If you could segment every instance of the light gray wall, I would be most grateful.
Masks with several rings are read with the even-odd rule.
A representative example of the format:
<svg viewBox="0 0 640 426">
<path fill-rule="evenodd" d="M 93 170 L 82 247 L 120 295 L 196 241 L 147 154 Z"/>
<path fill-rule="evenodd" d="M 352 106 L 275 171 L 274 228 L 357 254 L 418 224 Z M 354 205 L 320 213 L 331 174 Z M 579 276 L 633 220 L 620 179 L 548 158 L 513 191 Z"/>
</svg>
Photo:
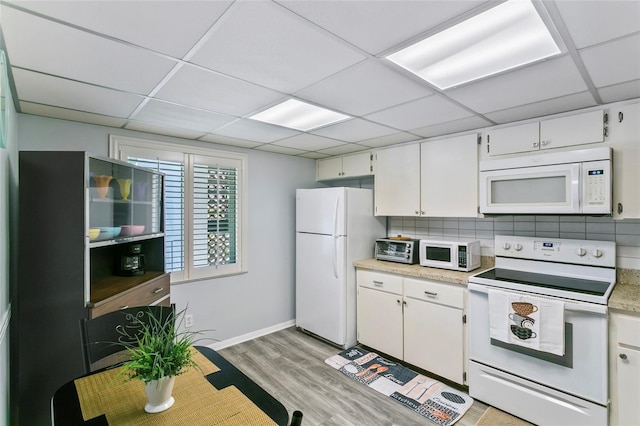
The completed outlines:
<svg viewBox="0 0 640 426">
<path fill-rule="evenodd" d="M 171 297 L 178 309 L 187 307 L 194 320 L 193 330 L 215 330 L 206 333 L 205 337 L 220 340 L 231 340 L 272 327 L 278 327 L 295 319 L 295 189 L 316 187 L 314 160 L 192 141 L 137 132 L 34 116 L 18 114 L 19 150 L 84 150 L 99 155 L 107 156 L 109 133 L 159 141 L 188 144 L 201 147 L 248 153 L 248 208 L 249 272 L 245 274 L 173 285 L 171 289 Z M 210 339 L 201 344 L 214 344 Z"/>
<path fill-rule="evenodd" d="M 17 225 L 18 218 L 17 205 L 18 158 L 17 123 L 17 115 L 9 92 L 5 101 L 9 112 L 8 131 L 8 138 L 5 144 L 5 148 L 0 148 L 0 424 L 9 424 L 9 389 L 10 371 L 9 367 L 10 357 L 10 338 L 9 327 L 11 319 L 11 297 L 10 290 L 16 281 Z"/>
</svg>

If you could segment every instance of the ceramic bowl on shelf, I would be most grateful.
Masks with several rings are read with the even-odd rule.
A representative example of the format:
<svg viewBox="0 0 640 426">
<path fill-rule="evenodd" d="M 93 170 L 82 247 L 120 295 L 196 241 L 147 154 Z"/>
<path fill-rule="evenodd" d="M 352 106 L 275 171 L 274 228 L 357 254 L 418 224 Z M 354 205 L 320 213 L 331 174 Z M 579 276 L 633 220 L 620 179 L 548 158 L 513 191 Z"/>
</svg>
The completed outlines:
<svg viewBox="0 0 640 426">
<path fill-rule="evenodd" d="M 122 226 L 121 227 L 121 235 L 126 236 L 130 236 L 139 235 L 143 233 L 145 228 L 145 225 L 124 225 Z"/>
<path fill-rule="evenodd" d="M 100 232 L 100 228 L 90 228 L 89 231 L 89 235 L 90 241 L 94 240 L 99 237 Z"/>
<path fill-rule="evenodd" d="M 99 238 L 102 239 L 106 239 L 118 237 L 121 233 L 121 227 L 99 227 L 100 231 Z"/>
</svg>

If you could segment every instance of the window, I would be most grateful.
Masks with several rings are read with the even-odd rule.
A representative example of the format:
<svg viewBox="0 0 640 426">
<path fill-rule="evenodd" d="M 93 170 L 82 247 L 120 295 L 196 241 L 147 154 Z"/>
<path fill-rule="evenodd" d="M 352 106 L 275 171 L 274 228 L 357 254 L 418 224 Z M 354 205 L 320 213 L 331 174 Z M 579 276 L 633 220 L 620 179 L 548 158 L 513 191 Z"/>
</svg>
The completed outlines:
<svg viewBox="0 0 640 426">
<path fill-rule="evenodd" d="M 166 270 L 172 273 L 172 282 L 177 282 L 246 272 L 247 266 L 245 237 L 246 211 L 246 155 L 130 138 L 119 136 L 110 136 L 110 156 L 141 166 L 155 169 L 165 173 L 165 256 Z"/>
</svg>

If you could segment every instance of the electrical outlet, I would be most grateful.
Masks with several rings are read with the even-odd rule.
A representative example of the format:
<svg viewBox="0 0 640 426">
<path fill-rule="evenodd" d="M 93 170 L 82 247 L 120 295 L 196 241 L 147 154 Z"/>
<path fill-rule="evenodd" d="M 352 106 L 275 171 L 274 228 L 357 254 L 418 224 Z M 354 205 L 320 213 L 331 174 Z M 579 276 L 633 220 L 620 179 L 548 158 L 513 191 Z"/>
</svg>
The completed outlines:
<svg viewBox="0 0 640 426">
<path fill-rule="evenodd" d="M 185 317 L 185 327 L 187 327 L 188 328 L 193 326 L 193 318 L 192 314 L 186 314 Z"/>
</svg>

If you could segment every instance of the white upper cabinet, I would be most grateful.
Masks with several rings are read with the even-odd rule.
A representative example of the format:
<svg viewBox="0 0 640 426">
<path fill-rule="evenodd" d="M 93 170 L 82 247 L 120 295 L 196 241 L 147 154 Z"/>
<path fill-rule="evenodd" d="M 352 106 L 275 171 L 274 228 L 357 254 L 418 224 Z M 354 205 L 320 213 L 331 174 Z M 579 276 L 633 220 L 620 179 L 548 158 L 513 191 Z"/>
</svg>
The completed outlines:
<svg viewBox="0 0 640 426">
<path fill-rule="evenodd" d="M 597 110 L 588 112 L 519 125 L 490 130 L 487 133 L 488 152 L 491 157 L 495 156 L 566 147 L 600 142 L 604 142 L 604 111 Z"/>
<path fill-rule="evenodd" d="M 316 160 L 316 179 L 317 181 L 367 176 L 373 175 L 373 164 L 371 152 L 364 152 L 355 154 Z"/>
<path fill-rule="evenodd" d="M 613 219 L 631 219 L 640 218 L 640 103 L 618 106 L 609 108 L 608 142 L 613 147 Z"/>
<path fill-rule="evenodd" d="M 487 134 L 487 142 L 489 145 L 489 155 L 494 156 L 531 151 L 539 149 L 539 122 L 526 124 L 491 130 Z"/>
<path fill-rule="evenodd" d="M 421 211 L 423 216 L 438 217 L 476 217 L 478 212 L 478 136 L 476 133 L 467 135 L 421 143 Z"/>
<path fill-rule="evenodd" d="M 375 177 L 374 181 L 375 215 L 382 216 L 420 216 L 420 144 L 416 143 L 397 147 L 378 150 L 375 155 Z"/>
</svg>

